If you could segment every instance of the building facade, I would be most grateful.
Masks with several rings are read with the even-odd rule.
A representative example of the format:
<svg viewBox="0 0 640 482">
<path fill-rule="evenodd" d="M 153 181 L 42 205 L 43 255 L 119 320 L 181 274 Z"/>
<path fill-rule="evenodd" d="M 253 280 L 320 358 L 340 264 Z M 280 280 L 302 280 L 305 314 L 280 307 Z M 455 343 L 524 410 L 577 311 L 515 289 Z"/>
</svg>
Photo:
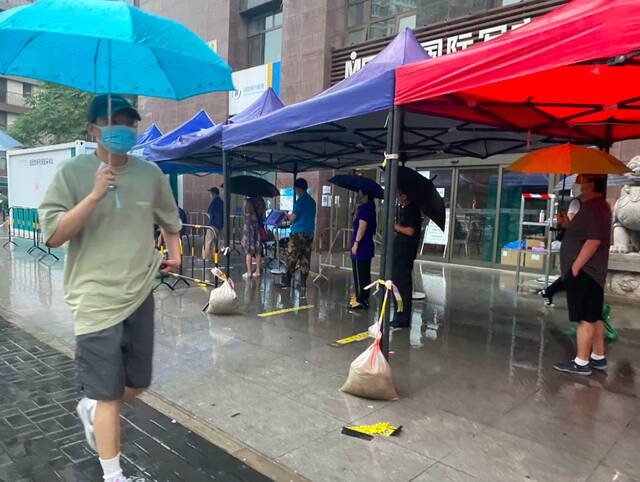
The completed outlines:
<svg viewBox="0 0 640 482">
<path fill-rule="evenodd" d="M 569 0 L 324 0 L 141 0 L 141 8 L 170 17 L 186 25 L 208 42 L 233 69 L 236 92 L 204 95 L 178 103 L 146 98 L 140 101 L 144 127 L 154 121 L 165 131 L 185 121 L 201 109 L 205 109 L 217 123 L 236 113 L 267 87 L 273 87 L 286 105 L 309 98 L 357 71 L 386 46 L 397 32 L 406 27 L 412 28 L 426 51 L 434 57 L 464 49 L 518 28 Z M 514 266 L 514 258 L 504 248 L 518 239 L 521 193 L 550 193 L 558 180 L 552 176 L 526 176 L 506 171 L 505 167 L 515 160 L 515 155 L 503 155 L 483 160 L 457 157 L 449 159 L 418 161 L 414 166 L 433 179 L 447 205 L 448 225 L 446 233 L 427 227 L 419 255 L 425 258 L 458 263 L 490 266 Z M 305 173 L 318 204 L 318 236 L 326 252 L 329 243 L 327 232 L 331 220 L 342 219 L 340 228 L 349 228 L 350 217 L 344 202 L 343 213 L 334 213 L 323 203 L 329 178 L 334 172 Z M 217 176 L 185 176 L 181 183 L 184 208 L 193 211 L 205 210 L 209 199 L 207 188 L 221 183 Z M 547 206 L 544 200 L 527 205 L 527 215 L 537 217 Z M 538 256 L 524 261 L 528 269 L 541 270 L 543 262 Z M 291 186 L 291 175 L 280 174 L 276 181 L 280 188 Z M 625 149 L 617 148 L 625 161 L 638 150 L 631 144 Z M 539 237 L 541 233 L 530 232 L 526 236 Z"/>
</svg>

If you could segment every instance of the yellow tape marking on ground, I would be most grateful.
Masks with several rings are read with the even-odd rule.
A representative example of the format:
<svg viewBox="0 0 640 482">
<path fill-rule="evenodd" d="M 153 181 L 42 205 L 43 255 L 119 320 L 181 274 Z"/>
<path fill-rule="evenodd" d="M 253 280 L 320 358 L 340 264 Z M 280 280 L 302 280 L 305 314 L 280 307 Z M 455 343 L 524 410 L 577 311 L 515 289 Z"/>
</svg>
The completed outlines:
<svg viewBox="0 0 640 482">
<path fill-rule="evenodd" d="M 307 305 L 303 306 L 284 309 L 258 314 L 259 317 L 264 317 L 278 315 L 293 312 L 310 309 L 314 307 L 314 305 Z"/>
<path fill-rule="evenodd" d="M 387 422 L 383 422 L 375 424 L 360 426 L 351 426 L 347 425 L 346 428 L 355 431 L 369 435 L 393 436 L 396 431 L 402 427 L 396 427 Z"/>
<path fill-rule="evenodd" d="M 369 337 L 369 335 L 368 330 L 367 332 L 363 332 L 340 340 L 338 340 L 331 345 L 333 346 L 337 346 L 344 345 L 358 341 L 360 341 Z"/>
</svg>

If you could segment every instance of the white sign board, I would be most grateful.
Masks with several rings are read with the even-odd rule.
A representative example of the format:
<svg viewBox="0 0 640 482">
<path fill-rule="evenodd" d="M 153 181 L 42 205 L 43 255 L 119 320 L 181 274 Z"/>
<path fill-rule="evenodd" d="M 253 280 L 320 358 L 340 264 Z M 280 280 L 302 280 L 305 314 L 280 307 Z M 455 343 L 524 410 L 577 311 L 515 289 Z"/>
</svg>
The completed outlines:
<svg viewBox="0 0 640 482">
<path fill-rule="evenodd" d="M 233 84 L 236 90 L 229 92 L 229 116 L 237 114 L 248 107 L 264 92 L 270 87 L 279 95 L 280 77 L 280 62 L 276 62 L 271 64 L 265 64 L 250 68 L 238 71 L 232 73 L 232 78 Z"/>
<path fill-rule="evenodd" d="M 59 162 L 82 153 L 93 152 L 96 146 L 80 141 L 73 143 L 30 149 L 8 151 L 7 157 L 7 169 L 9 205 L 26 208 L 37 208 L 42 201 L 45 192 L 53 178 Z"/>
</svg>

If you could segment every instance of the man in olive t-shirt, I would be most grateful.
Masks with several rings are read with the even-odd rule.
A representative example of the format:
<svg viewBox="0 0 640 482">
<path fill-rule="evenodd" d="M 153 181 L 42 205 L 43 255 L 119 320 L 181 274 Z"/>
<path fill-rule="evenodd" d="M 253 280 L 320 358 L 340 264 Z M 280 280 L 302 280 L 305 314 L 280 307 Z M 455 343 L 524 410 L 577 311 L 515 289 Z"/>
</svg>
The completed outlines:
<svg viewBox="0 0 640 482">
<path fill-rule="evenodd" d="M 581 204 L 580 209 L 571 221 L 564 215 L 559 216 L 558 222 L 566 228 L 560 251 L 561 267 L 566 290 L 570 321 L 579 323 L 577 331 L 577 357 L 568 363 L 556 363 L 553 368 L 560 371 L 583 375 L 591 375 L 592 369 L 605 370 L 607 366 L 604 337 L 605 329 L 602 319 L 604 300 L 604 287 L 607 275 L 612 218 L 611 209 L 602 194 L 596 191 L 596 184 L 602 185 L 601 176 L 581 174 L 577 179 L 574 187 Z"/>
<path fill-rule="evenodd" d="M 76 409 L 84 426 L 87 443 L 98 452 L 106 482 L 122 482 L 126 480 L 120 467 L 120 406 L 122 401 L 132 402 L 151 382 L 154 324 L 153 285 L 156 271 L 168 272 L 180 266 L 179 233 L 181 226 L 176 205 L 167 180 L 156 165 L 127 155 L 136 140 L 135 128 L 140 116 L 127 100 L 119 96 L 112 96 L 112 128 L 108 127 L 107 96 L 98 96 L 91 103 L 88 113 L 88 130 L 99 142 L 95 154 L 78 156 L 62 162 L 45 194 L 38 213 L 48 246 L 57 247 L 66 243 L 64 283 L 65 298 L 74 314 L 77 374 L 84 396 Z M 170 255 L 164 261 L 154 247 L 154 223 L 160 226 Z"/>
</svg>

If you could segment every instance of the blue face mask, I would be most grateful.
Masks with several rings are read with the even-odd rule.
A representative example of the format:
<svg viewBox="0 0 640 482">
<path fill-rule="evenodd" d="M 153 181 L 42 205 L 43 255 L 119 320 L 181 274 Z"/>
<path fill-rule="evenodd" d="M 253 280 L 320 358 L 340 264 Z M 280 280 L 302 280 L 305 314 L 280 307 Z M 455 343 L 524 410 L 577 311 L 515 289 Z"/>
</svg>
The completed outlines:
<svg viewBox="0 0 640 482">
<path fill-rule="evenodd" d="M 110 128 L 107 126 L 101 126 L 101 144 L 108 150 L 115 154 L 124 154 L 128 152 L 136 145 L 137 135 L 136 130 L 131 127 L 120 125 L 115 125 Z"/>
</svg>

